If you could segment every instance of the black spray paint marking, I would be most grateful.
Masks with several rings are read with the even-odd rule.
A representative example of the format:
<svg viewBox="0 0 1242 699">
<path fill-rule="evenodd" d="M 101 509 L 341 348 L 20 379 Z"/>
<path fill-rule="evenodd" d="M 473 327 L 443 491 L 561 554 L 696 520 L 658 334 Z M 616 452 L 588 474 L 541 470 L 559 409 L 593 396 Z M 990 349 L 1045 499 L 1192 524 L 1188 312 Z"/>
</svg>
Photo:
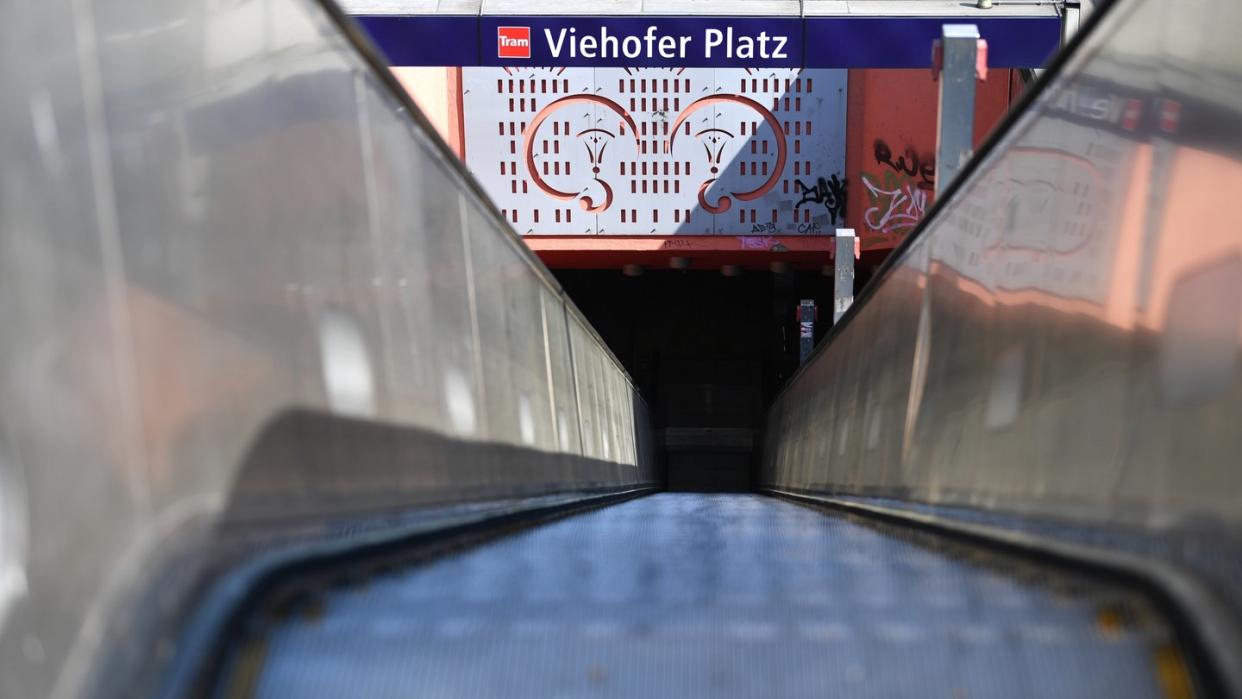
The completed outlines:
<svg viewBox="0 0 1242 699">
<path fill-rule="evenodd" d="M 815 186 L 809 187 L 799 179 L 794 182 L 796 190 L 802 193 L 802 199 L 795 204 L 795 209 L 806 203 L 823 204 L 828 212 L 834 225 L 838 222 L 838 218 L 844 221 L 846 206 L 848 182 L 833 174 L 830 179 L 817 178 Z"/>
<path fill-rule="evenodd" d="M 912 177 L 919 176 L 921 180 L 917 186 L 922 189 L 929 190 L 934 190 L 935 162 L 934 156 L 929 154 L 919 155 L 912 146 L 907 145 L 903 153 L 894 162 L 891 148 L 885 141 L 877 139 L 874 144 L 874 156 L 877 164 L 886 165 L 895 171 L 900 172 Z"/>
</svg>

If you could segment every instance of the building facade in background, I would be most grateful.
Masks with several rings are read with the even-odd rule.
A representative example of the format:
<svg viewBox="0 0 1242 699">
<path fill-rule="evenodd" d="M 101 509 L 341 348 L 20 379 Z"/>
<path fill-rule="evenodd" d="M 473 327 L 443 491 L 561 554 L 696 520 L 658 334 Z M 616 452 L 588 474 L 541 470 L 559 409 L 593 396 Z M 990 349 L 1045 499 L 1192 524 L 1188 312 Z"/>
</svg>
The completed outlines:
<svg viewBox="0 0 1242 699">
<path fill-rule="evenodd" d="M 957 8 L 955 16 L 922 16 L 929 4 L 909 1 L 886 16 L 811 16 L 805 7 L 798 16 L 747 17 L 618 15 L 608 16 L 490 15 L 403 14 L 401 7 L 362 8 L 360 20 L 392 64 L 394 72 L 458 156 L 462 158 L 515 230 L 553 267 L 591 268 L 664 263 L 668 257 L 684 256 L 693 267 L 727 264 L 762 267 L 779 258 L 797 267 L 816 269 L 827 263 L 836 228 L 852 228 L 872 261 L 881 259 L 916 227 L 934 201 L 938 86 L 930 70 L 932 42 L 947 22 L 977 22 L 989 42 L 987 79 L 978 85 L 975 120 L 976 144 L 999 121 L 1021 89 L 1020 67 L 1039 65 L 1058 44 L 1060 21 L 1052 8 L 1009 8 L 996 12 Z M 718 38 L 715 55 L 703 49 Z M 639 51 L 631 62 L 620 54 Z"/>
<path fill-rule="evenodd" d="M 913 69 L 831 69 L 399 68 L 395 72 L 447 141 L 465 161 L 516 230 L 525 236 L 747 236 L 830 235 L 838 226 L 856 229 L 864 250 L 891 250 L 913 229 L 934 199 L 937 87 L 929 71 Z M 978 86 L 976 140 L 980 142 L 1003 115 L 1022 87 L 1017 71 L 998 70 Z"/>
</svg>

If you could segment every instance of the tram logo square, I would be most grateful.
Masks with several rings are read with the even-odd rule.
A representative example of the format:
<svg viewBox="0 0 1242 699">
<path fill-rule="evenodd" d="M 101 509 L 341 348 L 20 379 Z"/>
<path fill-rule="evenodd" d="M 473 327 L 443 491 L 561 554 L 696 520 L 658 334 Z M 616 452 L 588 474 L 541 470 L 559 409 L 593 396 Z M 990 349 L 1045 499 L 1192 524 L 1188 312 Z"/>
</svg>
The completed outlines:
<svg viewBox="0 0 1242 699">
<path fill-rule="evenodd" d="M 530 27 L 513 27 L 499 26 L 498 30 L 498 58 L 524 58 L 529 59 L 531 55 Z"/>
</svg>

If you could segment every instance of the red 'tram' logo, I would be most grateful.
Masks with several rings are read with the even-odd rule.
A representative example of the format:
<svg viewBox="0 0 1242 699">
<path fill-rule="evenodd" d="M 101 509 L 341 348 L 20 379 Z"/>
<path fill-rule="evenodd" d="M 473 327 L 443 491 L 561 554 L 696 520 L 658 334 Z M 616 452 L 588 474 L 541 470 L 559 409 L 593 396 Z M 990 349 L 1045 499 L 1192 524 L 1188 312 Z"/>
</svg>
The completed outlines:
<svg viewBox="0 0 1242 699">
<path fill-rule="evenodd" d="M 531 58 L 531 52 L 530 27 L 510 27 L 500 26 L 498 30 L 498 58 Z"/>
</svg>

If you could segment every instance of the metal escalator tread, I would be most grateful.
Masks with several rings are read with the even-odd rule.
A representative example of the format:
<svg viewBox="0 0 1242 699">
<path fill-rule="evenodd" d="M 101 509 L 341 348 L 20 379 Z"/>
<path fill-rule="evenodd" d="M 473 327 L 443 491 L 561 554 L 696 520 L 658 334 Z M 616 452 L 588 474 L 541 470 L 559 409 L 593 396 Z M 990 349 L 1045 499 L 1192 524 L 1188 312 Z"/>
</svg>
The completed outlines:
<svg viewBox="0 0 1242 699">
<path fill-rule="evenodd" d="M 328 592 L 314 614 L 290 614 L 262 634 L 262 665 L 251 686 L 258 697 L 693 696 L 1163 697 L 1187 692 L 1169 630 L 1141 597 L 1089 581 L 950 549 L 943 550 L 863 524 L 762 495 L 662 494 L 638 499 L 548 524 L 436 560 Z"/>
</svg>

